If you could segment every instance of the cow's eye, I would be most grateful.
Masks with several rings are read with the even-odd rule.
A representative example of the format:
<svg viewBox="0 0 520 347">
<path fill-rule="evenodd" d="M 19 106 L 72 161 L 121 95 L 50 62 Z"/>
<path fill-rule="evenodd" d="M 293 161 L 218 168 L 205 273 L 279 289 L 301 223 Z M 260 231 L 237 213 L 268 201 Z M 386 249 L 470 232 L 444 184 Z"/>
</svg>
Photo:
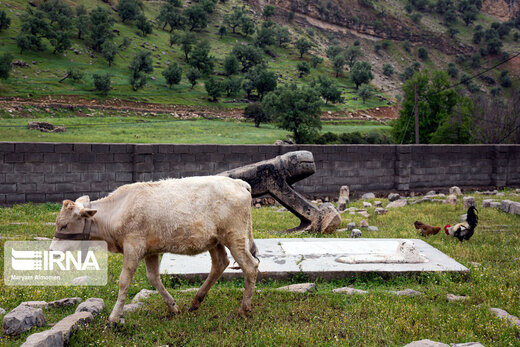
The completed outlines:
<svg viewBox="0 0 520 347">
<path fill-rule="evenodd" d="M 67 226 L 68 225 L 65 225 L 60 227 L 60 231 L 63 230 L 65 230 Z"/>
</svg>

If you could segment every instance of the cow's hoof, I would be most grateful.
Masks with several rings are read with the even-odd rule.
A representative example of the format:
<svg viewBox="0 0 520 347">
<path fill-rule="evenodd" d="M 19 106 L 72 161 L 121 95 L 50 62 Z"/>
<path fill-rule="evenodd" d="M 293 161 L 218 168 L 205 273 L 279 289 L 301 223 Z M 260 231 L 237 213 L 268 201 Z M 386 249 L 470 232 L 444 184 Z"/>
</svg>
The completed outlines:
<svg viewBox="0 0 520 347">
<path fill-rule="evenodd" d="M 120 320 L 114 321 L 110 321 L 110 320 L 106 323 L 105 328 L 111 329 L 120 327 L 125 324 L 125 320 L 122 318 L 118 319 Z"/>
<path fill-rule="evenodd" d="M 191 312 L 196 311 L 199 307 L 192 306 L 189 308 L 189 312 Z"/>
<path fill-rule="evenodd" d="M 242 307 L 238 310 L 238 314 L 243 318 L 246 318 L 247 316 L 251 311 L 251 309 L 250 308 L 246 309 L 243 309 Z"/>
<path fill-rule="evenodd" d="M 169 307 L 169 313 L 173 315 L 176 315 L 180 313 L 180 310 L 177 305 L 173 305 L 175 306 Z"/>
</svg>

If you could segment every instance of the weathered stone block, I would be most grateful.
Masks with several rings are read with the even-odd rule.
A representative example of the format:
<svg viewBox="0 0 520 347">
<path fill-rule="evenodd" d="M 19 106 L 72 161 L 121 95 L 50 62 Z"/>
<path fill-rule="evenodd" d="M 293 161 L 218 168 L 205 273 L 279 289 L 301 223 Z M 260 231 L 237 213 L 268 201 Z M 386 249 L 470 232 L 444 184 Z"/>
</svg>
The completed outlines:
<svg viewBox="0 0 520 347">
<path fill-rule="evenodd" d="M 31 327 L 36 326 L 40 327 L 45 325 L 46 321 L 43 312 L 41 308 L 34 308 L 24 305 L 19 305 L 14 309 L 3 317 L 3 327 L 5 335 L 17 335 L 22 333 L 30 329 Z"/>
</svg>

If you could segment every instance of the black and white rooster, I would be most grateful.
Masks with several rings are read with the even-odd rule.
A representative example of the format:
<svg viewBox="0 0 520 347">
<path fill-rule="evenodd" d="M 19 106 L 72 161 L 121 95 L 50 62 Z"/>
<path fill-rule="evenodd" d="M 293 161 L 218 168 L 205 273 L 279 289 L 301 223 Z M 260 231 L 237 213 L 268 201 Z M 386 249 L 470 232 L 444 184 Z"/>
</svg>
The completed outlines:
<svg viewBox="0 0 520 347">
<path fill-rule="evenodd" d="M 465 222 L 457 224 L 453 226 L 447 224 L 444 228 L 446 235 L 448 235 L 459 239 L 459 241 L 468 240 L 473 236 L 475 229 L 478 223 L 478 214 L 477 216 L 478 211 L 475 207 L 471 206 L 467 212 L 467 217 Z"/>
</svg>

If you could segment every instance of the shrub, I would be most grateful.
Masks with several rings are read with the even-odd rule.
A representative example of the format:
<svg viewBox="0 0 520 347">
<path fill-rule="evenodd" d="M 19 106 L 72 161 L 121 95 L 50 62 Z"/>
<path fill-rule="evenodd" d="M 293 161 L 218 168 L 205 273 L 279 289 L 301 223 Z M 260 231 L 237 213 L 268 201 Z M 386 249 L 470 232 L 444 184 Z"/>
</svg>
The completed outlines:
<svg viewBox="0 0 520 347">
<path fill-rule="evenodd" d="M 383 65 L 383 71 L 384 75 L 388 76 L 392 76 L 394 72 L 394 69 L 392 65 L 387 63 Z"/>
<path fill-rule="evenodd" d="M 428 58 L 428 52 L 426 48 L 422 47 L 421 46 L 418 50 L 418 57 L 423 60 L 429 59 Z"/>
<path fill-rule="evenodd" d="M 93 78 L 95 89 L 99 91 L 102 95 L 106 96 L 110 90 L 111 88 L 111 78 L 109 74 L 103 75 L 93 74 Z"/>
<path fill-rule="evenodd" d="M 244 110 L 244 117 L 248 119 L 253 119 L 255 124 L 255 127 L 259 127 L 262 122 L 268 122 L 269 120 L 267 116 L 263 111 L 262 107 L 260 103 L 250 103 Z"/>
</svg>

